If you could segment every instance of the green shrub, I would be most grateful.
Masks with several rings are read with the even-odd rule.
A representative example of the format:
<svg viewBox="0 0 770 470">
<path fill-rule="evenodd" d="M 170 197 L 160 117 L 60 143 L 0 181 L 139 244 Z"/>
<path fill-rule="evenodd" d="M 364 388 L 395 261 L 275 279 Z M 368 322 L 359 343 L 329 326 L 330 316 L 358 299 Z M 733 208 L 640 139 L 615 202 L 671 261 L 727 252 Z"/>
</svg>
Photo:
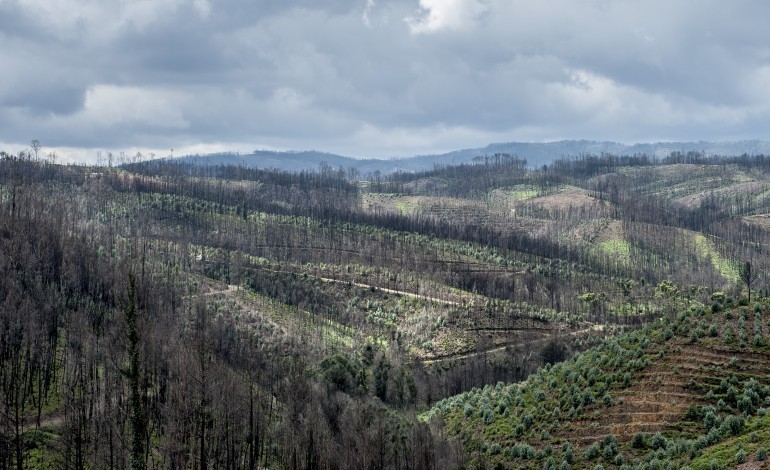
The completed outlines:
<svg viewBox="0 0 770 470">
<path fill-rule="evenodd" d="M 494 413 L 490 408 L 485 408 L 482 413 L 484 422 L 486 425 L 490 425 L 494 423 L 495 422 L 495 418 Z"/>
<path fill-rule="evenodd" d="M 723 426 L 734 436 L 738 435 L 743 429 L 745 423 L 743 419 L 739 417 L 735 416 L 729 416 L 724 420 Z"/>
<path fill-rule="evenodd" d="M 572 464 L 574 460 L 573 449 L 570 443 L 569 442 L 565 442 L 562 447 L 562 452 L 564 461 L 568 464 Z"/>
<path fill-rule="evenodd" d="M 611 435 L 606 436 L 603 441 L 603 445 L 617 447 L 617 439 L 613 434 L 609 434 Z"/>
<path fill-rule="evenodd" d="M 727 296 L 724 292 L 720 291 L 715 291 L 711 296 L 711 300 L 715 302 L 722 303 L 724 303 L 727 297 Z"/>
<path fill-rule="evenodd" d="M 735 339 L 732 327 L 728 324 L 724 329 L 724 342 L 729 344 L 734 343 Z"/>
<path fill-rule="evenodd" d="M 756 457 L 755 457 L 757 461 L 765 461 L 767 458 L 767 450 L 764 448 L 759 448 L 756 453 Z"/>
<path fill-rule="evenodd" d="M 667 442 L 666 438 L 660 433 L 655 433 L 651 439 L 650 444 L 651 448 L 656 450 L 659 449 L 665 449 Z"/>
<path fill-rule="evenodd" d="M 350 392 L 353 388 L 356 371 L 355 367 L 347 357 L 341 354 L 327 357 L 322 360 L 320 364 L 323 376 L 325 381 L 329 387 L 333 386 L 343 392 Z"/>
<path fill-rule="evenodd" d="M 741 448 L 736 452 L 735 459 L 736 463 L 738 464 L 742 464 L 746 462 L 747 456 L 746 451 L 742 448 Z"/>
<path fill-rule="evenodd" d="M 717 403 L 717 408 L 720 410 L 726 410 L 727 408 L 727 406 L 724 400 L 720 398 Z"/>
<path fill-rule="evenodd" d="M 610 445 L 606 445 L 603 449 L 602 451 L 602 455 L 605 460 L 611 463 L 616 454 L 617 456 L 617 448 L 614 446 Z"/>
<path fill-rule="evenodd" d="M 697 405 L 691 404 L 690 406 L 689 404 L 686 414 L 686 418 L 691 421 L 695 421 L 700 419 L 701 418 L 701 414 L 700 409 Z"/>
<path fill-rule="evenodd" d="M 744 394 L 738 401 L 737 406 L 740 412 L 751 414 L 754 410 L 752 399 L 748 396 Z"/>
<path fill-rule="evenodd" d="M 598 443 L 593 444 L 587 448 L 584 454 L 586 461 L 589 461 L 594 459 L 598 456 L 600 452 L 600 448 Z"/>
<path fill-rule="evenodd" d="M 528 445 L 524 445 L 524 455 L 525 455 L 527 459 L 534 459 L 536 455 L 534 448 Z"/>
</svg>

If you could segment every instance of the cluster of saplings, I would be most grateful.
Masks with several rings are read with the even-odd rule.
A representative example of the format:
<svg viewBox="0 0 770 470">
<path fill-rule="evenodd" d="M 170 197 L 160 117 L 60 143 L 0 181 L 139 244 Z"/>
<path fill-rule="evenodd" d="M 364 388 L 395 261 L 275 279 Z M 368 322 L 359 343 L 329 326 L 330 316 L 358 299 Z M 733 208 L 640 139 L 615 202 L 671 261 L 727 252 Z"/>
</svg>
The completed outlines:
<svg viewBox="0 0 770 470">
<path fill-rule="evenodd" d="M 556 433 L 571 420 L 584 416 L 584 407 L 598 403 L 605 407 L 613 404 L 612 392 L 630 386 L 633 372 L 645 367 L 650 363 L 644 352 L 651 347 L 646 329 L 615 340 L 610 340 L 565 362 L 543 367 L 521 384 L 507 386 L 501 383 L 470 391 L 438 402 L 424 417 L 429 420 L 442 415 L 450 432 L 457 432 L 469 448 L 478 453 L 483 460 L 484 455 L 506 458 L 544 461 L 559 453 L 549 445 L 552 433 Z M 574 458 L 571 445 L 566 445 L 562 451 L 569 464 Z M 480 427 L 484 428 L 483 435 L 493 439 L 480 439 L 475 431 Z M 535 444 L 541 449 L 537 451 L 529 443 Z"/>
<path fill-rule="evenodd" d="M 609 434 L 587 445 L 579 440 L 581 432 L 571 432 L 591 427 L 585 420 L 597 419 L 618 400 L 623 400 L 623 390 L 634 384 L 645 369 L 665 358 L 676 345 L 702 338 L 706 345 L 735 348 L 736 352 L 764 351 L 764 339 L 758 347 L 705 332 L 704 325 L 723 324 L 737 312 L 738 319 L 748 316 L 747 297 L 736 302 L 719 293 L 715 298 L 715 312 L 696 305 L 670 320 L 665 319 L 636 332 L 618 337 L 562 363 L 543 367 L 521 384 L 489 386 L 442 400 L 423 416 L 425 420 L 443 419 L 449 432 L 457 434 L 479 462 L 497 462 L 498 466 L 544 468 L 721 468 L 745 462 L 750 456 L 760 461 L 767 459 L 767 449 L 762 446 L 763 432 L 770 432 L 770 386 L 740 371 L 735 356 L 726 364 L 727 370 L 715 369 L 714 379 L 693 377 L 688 386 L 689 390 L 702 396 L 707 404 L 689 406 L 681 424 L 688 432 L 635 433 L 628 441 L 620 442 L 616 436 Z M 714 445 L 748 434 L 745 446 L 740 442 L 734 451 L 714 453 Z M 757 302 L 754 307 L 758 336 L 763 338 L 761 322 L 767 307 Z M 590 406 L 591 414 L 586 416 L 585 409 Z M 692 340 L 691 331 L 699 331 Z"/>
</svg>

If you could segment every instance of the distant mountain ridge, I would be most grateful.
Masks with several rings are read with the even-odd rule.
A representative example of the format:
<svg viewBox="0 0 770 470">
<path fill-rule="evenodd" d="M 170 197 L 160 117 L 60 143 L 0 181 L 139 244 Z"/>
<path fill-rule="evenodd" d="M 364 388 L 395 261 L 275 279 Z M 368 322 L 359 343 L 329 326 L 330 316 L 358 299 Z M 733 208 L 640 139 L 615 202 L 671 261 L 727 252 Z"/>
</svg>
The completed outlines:
<svg viewBox="0 0 770 470">
<path fill-rule="evenodd" d="M 288 171 L 316 170 L 323 162 L 334 168 L 354 168 L 364 175 L 375 173 L 389 174 L 398 171 L 413 172 L 432 169 L 436 165 L 451 165 L 471 162 L 474 157 L 499 153 L 511 154 L 527 160 L 529 167 L 537 167 L 560 158 L 568 158 L 588 154 L 609 153 L 623 155 L 645 154 L 662 158 L 673 152 L 700 152 L 710 155 L 770 154 L 770 141 L 752 140 L 725 142 L 667 142 L 627 144 L 584 140 L 564 140 L 544 143 L 514 142 L 489 144 L 485 147 L 464 149 L 435 155 L 420 155 L 412 157 L 389 159 L 362 159 L 317 151 L 290 151 L 284 152 L 259 150 L 249 154 L 224 153 L 181 157 L 176 160 L 202 165 L 236 165 L 254 168 L 271 168 Z"/>
</svg>

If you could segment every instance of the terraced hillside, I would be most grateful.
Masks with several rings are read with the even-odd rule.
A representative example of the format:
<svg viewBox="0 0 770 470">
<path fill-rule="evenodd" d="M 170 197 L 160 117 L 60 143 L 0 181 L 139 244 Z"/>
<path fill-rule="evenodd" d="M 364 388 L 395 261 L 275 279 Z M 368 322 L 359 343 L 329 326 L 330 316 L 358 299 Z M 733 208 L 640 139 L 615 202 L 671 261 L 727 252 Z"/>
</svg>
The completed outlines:
<svg viewBox="0 0 770 470">
<path fill-rule="evenodd" d="M 430 420 L 442 419 L 451 433 L 457 434 L 474 453 L 476 462 L 494 463 L 503 468 L 539 468 L 555 464 L 575 468 L 592 468 L 599 463 L 606 468 L 727 468 L 739 464 L 742 459 L 761 462 L 770 442 L 759 438 L 769 431 L 766 416 L 770 400 L 770 313 L 767 302 L 734 308 L 729 298 L 725 306 L 716 301 L 711 309 L 695 305 L 673 318 L 665 318 L 637 332 L 613 339 L 564 363 L 544 368 L 520 384 L 490 386 L 444 400 L 436 405 L 425 417 Z"/>
</svg>

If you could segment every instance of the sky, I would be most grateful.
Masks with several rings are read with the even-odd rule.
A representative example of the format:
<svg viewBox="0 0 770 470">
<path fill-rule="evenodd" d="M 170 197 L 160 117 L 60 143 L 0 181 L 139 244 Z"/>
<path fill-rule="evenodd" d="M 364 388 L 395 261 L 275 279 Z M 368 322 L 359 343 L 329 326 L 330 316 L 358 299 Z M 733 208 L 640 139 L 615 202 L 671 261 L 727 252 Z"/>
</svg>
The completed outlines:
<svg viewBox="0 0 770 470">
<path fill-rule="evenodd" d="M 164 156 L 224 151 L 283 150 L 318 150 L 356 157 L 379 158 L 428 154 L 509 141 L 541 142 L 568 139 L 606 140 L 627 143 L 664 141 L 770 139 L 770 1 L 731 0 L 279 0 L 0 0 L 0 149 L 15 153 L 39 139 L 44 153 L 55 153 L 61 161 L 93 161 L 98 152 Z"/>
</svg>

